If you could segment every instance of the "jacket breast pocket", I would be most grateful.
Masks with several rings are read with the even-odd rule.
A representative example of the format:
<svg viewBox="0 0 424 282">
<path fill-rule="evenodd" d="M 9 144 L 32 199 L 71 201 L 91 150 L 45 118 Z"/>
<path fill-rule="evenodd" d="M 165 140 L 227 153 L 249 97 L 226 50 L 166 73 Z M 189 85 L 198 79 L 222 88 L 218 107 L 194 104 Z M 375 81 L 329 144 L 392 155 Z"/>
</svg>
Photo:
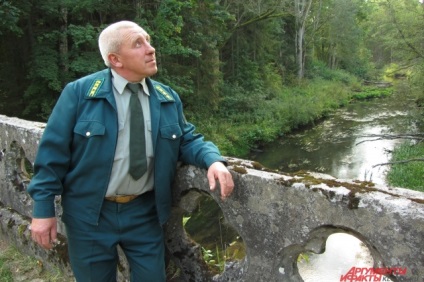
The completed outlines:
<svg viewBox="0 0 424 282">
<path fill-rule="evenodd" d="M 160 129 L 160 134 L 161 138 L 172 140 L 179 140 L 182 135 L 182 132 L 180 126 L 177 124 L 172 124 L 170 125 L 162 126 Z"/>
<path fill-rule="evenodd" d="M 95 121 L 78 121 L 74 128 L 74 133 L 79 136 L 87 138 L 91 138 L 97 136 L 103 136 L 105 133 L 105 125 L 99 122 Z"/>
</svg>

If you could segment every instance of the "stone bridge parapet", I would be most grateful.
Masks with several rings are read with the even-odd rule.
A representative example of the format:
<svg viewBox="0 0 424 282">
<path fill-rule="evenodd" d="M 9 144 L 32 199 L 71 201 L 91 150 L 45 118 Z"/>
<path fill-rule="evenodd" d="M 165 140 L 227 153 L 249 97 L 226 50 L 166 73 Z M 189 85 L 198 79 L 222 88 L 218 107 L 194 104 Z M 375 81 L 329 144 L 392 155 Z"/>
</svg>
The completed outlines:
<svg viewBox="0 0 424 282">
<path fill-rule="evenodd" d="M 221 201 L 217 192 L 210 192 L 206 177 L 206 171 L 190 166 L 180 166 L 174 185 L 174 204 L 172 216 L 165 228 L 166 234 L 167 256 L 180 270 L 180 281 L 302 281 L 297 265 L 298 256 L 305 252 L 324 253 L 327 238 L 333 233 L 345 233 L 355 236 L 367 246 L 374 260 L 374 268 L 384 269 L 395 268 L 406 269 L 406 273 L 387 275 L 393 281 L 423 281 L 424 271 L 424 193 L 400 188 L 379 187 L 369 182 L 336 179 L 327 175 L 309 172 L 286 174 L 269 170 L 254 161 L 229 158 L 230 169 L 235 181 L 235 191 L 229 199 Z M 67 247 L 62 225 L 59 226 L 60 240 L 53 250 L 45 251 L 32 242 L 29 227 L 32 205 L 32 201 L 25 191 L 31 177 L 32 165 L 45 124 L 0 115 L 0 204 L 1 229 L 0 238 L 14 245 L 27 254 L 37 257 L 47 267 L 57 267 L 72 279 L 72 275 L 67 257 Z M 225 270 L 219 274 L 213 274 L 203 260 L 200 246 L 189 238 L 183 227 L 183 214 L 194 211 L 202 195 L 212 196 L 221 209 L 226 221 L 242 238 L 247 253 L 244 259 L 226 263 Z M 124 281 L 129 274 L 123 257 L 118 280 Z M 61 210 L 58 204 L 57 213 L 60 218 Z"/>
</svg>

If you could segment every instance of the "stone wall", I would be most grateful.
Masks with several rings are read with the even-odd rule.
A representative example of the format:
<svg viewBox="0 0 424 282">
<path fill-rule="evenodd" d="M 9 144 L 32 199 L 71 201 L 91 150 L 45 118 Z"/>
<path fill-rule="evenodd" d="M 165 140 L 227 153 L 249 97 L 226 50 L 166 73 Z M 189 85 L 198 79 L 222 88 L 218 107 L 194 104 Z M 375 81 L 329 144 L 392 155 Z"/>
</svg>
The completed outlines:
<svg viewBox="0 0 424 282">
<path fill-rule="evenodd" d="M 234 178 L 236 187 L 232 196 L 225 201 L 221 201 L 218 194 L 209 190 L 205 171 L 191 166 L 181 166 L 176 177 L 174 191 L 174 206 L 171 221 L 165 226 L 168 257 L 180 270 L 180 281 L 302 281 L 297 266 L 298 255 L 307 252 L 324 253 L 326 239 L 333 233 L 348 233 L 360 239 L 372 253 L 375 268 L 406 268 L 406 273 L 388 276 L 393 281 L 421 281 L 424 276 L 424 193 L 398 188 L 378 187 L 368 182 L 335 179 L 328 175 L 306 172 L 287 174 L 270 171 L 252 161 L 229 158 L 230 168 Z M 0 165 L 0 196 L 1 238 L 14 244 L 23 251 L 40 259 L 47 268 L 58 267 L 66 274 L 72 277 L 67 257 L 66 239 L 63 235 L 63 227 L 59 225 L 60 242 L 52 251 L 45 251 L 32 242 L 28 227 L 31 214 L 32 203 L 25 190 L 30 178 L 31 170 L 44 124 L 0 116 L 0 149 L 2 149 Z M 182 218 L 184 213 L 194 211 L 201 195 L 210 195 L 223 211 L 226 223 L 236 230 L 243 240 L 246 251 L 245 259 L 227 262 L 224 272 L 214 276 L 203 260 L 200 246 L 188 237 L 183 227 Z M 127 275 L 125 259 L 123 257 L 119 280 L 123 281 Z M 60 217 L 60 206 L 57 213 Z"/>
</svg>

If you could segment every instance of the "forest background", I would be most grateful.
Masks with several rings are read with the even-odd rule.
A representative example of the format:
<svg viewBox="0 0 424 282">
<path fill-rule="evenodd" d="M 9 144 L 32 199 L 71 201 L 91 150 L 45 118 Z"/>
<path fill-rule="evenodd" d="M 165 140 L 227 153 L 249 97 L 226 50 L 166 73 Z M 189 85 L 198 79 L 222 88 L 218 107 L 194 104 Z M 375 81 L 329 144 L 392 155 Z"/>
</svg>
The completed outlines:
<svg viewBox="0 0 424 282">
<path fill-rule="evenodd" d="M 87 74 L 105 68 L 97 48 L 97 37 L 101 30 L 109 24 L 123 19 L 138 22 L 152 36 L 152 45 L 156 48 L 159 73 L 153 78 L 171 86 L 181 95 L 186 116 L 208 140 L 214 140 L 224 155 L 244 157 L 252 150 L 267 142 L 280 138 L 292 130 L 321 119 L 337 108 L 366 92 L 362 82 L 381 80 L 383 74 L 390 77 L 400 76 L 405 78 L 418 106 L 424 102 L 424 5 L 418 0 L 170 0 L 28 0 L 0 0 L 0 114 L 38 121 L 46 121 L 65 84 Z"/>
<path fill-rule="evenodd" d="M 356 99 L 376 95 L 362 82 L 401 78 L 414 98 L 411 102 L 424 109 L 424 6 L 420 0 L 133 0 L 0 0 L 0 114 L 36 121 L 46 121 L 64 86 L 69 82 L 88 74 L 105 68 L 97 48 L 97 38 L 101 30 L 111 23 L 122 20 L 131 20 L 140 24 L 151 36 L 156 51 L 159 73 L 153 78 L 169 85 L 179 93 L 183 102 L 187 119 L 196 125 L 199 131 L 219 146 L 222 153 L 227 156 L 244 157 L 263 144 L 282 137 L 291 131 L 324 118 L 334 110 Z M 390 182 L 394 185 L 424 191 L 423 161 L 410 165 L 392 166 Z M 24 265 L 30 265 L 30 269 L 38 269 L 39 261 L 33 261 L 29 264 L 16 259 L 7 252 L 3 254 L 4 244 L 0 244 L 0 276 L 3 281 L 13 281 L 12 271 L 25 270 Z M 424 159 L 424 141 L 413 149 L 408 144 L 394 151 L 395 159 Z M 5 273 L 4 260 L 17 262 Z M 418 180 L 418 184 L 411 184 L 410 179 Z M 423 115 L 417 122 L 424 123 Z"/>
</svg>

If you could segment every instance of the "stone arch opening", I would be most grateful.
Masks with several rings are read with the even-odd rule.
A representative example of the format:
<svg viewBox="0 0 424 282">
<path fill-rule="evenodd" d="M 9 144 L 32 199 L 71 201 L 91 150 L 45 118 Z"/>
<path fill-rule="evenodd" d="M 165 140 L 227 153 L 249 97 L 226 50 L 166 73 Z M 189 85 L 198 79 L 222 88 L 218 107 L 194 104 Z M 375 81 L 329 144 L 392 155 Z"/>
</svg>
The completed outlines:
<svg viewBox="0 0 424 282">
<path fill-rule="evenodd" d="M 325 251 L 321 254 L 308 253 L 306 254 L 301 254 L 298 260 L 298 266 L 300 275 L 305 282 L 314 281 L 339 281 L 341 277 L 347 275 L 352 268 L 359 269 L 368 269 L 374 267 L 374 260 L 370 251 L 364 242 L 350 234 L 342 232 L 337 232 L 329 235 L 325 243 Z M 302 257 L 303 255 L 308 257 Z"/>
<path fill-rule="evenodd" d="M 183 224 L 185 229 L 189 236 L 201 246 L 203 258 L 210 268 L 215 273 L 221 273 L 225 270 L 225 265 L 231 262 L 241 260 L 245 258 L 245 246 L 243 240 L 236 230 L 227 222 L 221 209 L 214 199 L 208 194 L 202 193 L 198 201 L 197 206 L 192 212 L 186 212 L 183 217 Z"/>
<path fill-rule="evenodd" d="M 282 281 L 288 280 L 297 282 L 304 281 L 340 281 L 342 275 L 347 274 L 354 267 L 363 269 L 364 273 L 369 272 L 369 268 L 377 268 L 384 267 L 383 258 L 376 248 L 363 235 L 356 231 L 342 226 L 336 226 L 326 225 L 317 228 L 310 232 L 307 241 L 303 244 L 295 244 L 284 248 L 279 252 L 280 258 L 275 266 L 277 272 Z M 397 281 L 395 277 L 385 277 L 386 281 Z"/>
<path fill-rule="evenodd" d="M 183 191 L 180 195 L 177 206 L 174 206 L 170 218 L 165 226 L 165 239 L 167 250 L 167 271 L 168 281 L 210 281 L 214 276 L 229 272 L 227 270 L 239 262 L 245 255 L 244 251 L 245 247 L 242 239 L 238 234 L 225 220 L 222 210 L 212 196 L 201 190 L 194 188 L 190 188 Z"/>
</svg>

